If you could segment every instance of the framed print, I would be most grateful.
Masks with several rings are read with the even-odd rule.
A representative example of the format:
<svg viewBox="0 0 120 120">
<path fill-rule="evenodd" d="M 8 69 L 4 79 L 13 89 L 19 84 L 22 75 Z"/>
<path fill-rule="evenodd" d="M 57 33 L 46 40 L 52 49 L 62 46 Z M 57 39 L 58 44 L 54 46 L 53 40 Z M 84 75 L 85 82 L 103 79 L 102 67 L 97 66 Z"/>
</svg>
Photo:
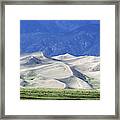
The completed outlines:
<svg viewBox="0 0 120 120">
<path fill-rule="evenodd" d="M 119 119 L 119 46 L 119 1 L 115 0 L 87 1 L 72 1 L 67 1 L 3 1 L 1 3 L 1 68 L 1 118 L 4 119 Z"/>
</svg>

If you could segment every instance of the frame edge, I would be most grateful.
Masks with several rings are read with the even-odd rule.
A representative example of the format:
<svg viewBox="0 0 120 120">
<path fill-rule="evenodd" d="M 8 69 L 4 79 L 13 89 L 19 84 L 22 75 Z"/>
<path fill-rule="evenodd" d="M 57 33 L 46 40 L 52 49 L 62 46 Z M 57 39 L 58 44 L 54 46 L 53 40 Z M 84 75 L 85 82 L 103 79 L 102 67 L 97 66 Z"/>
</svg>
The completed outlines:
<svg viewBox="0 0 120 120">
<path fill-rule="evenodd" d="M 1 81 L 0 82 L 1 89 L 0 90 L 0 119 L 30 119 L 34 119 L 34 116 L 29 117 L 25 115 L 26 116 L 21 117 L 16 115 L 16 117 L 11 115 L 5 115 L 5 104 L 2 103 L 5 102 L 5 87 L 4 89 L 5 83 L 5 50 L 5 5 L 10 5 L 15 4 L 19 5 L 24 2 L 25 2 L 25 5 L 32 1 L 2 1 L 1 4 L 0 10 L 1 12 L 1 16 L 0 23 L 1 21 L 1 26 L 0 31 L 1 29 L 0 38 L 1 36 L 0 47 L 1 45 L 0 52 L 0 60 L 1 58 L 0 65 L 0 72 L 1 70 L 0 77 Z M 102 0 L 102 1 L 95 2 L 95 4 L 106 4 L 110 2 L 112 2 L 109 4 L 115 4 L 115 12 L 116 10 L 115 17 L 115 47 L 116 45 L 115 52 L 115 57 L 116 61 L 115 68 L 116 72 L 115 73 L 115 79 L 118 79 L 118 80 L 115 81 L 115 85 L 117 88 L 115 90 L 115 115 L 111 115 L 111 118 L 120 120 L 119 119 L 119 111 L 120 107 L 119 103 L 120 99 L 117 99 L 116 96 L 119 96 L 119 71 L 120 68 L 118 67 L 119 65 L 120 56 L 119 54 L 120 50 L 119 45 L 119 40 L 120 40 L 119 36 L 120 30 L 119 32 L 120 24 L 120 2 L 119 0 L 115 0 L 115 2 L 113 2 L 113 0 L 106 1 Z M 36 4 L 42 2 L 41 4 L 60 4 L 66 4 L 70 2 L 68 1 L 62 1 L 56 2 L 53 0 L 51 3 L 45 0 L 46 1 L 33 1 Z M 55 116 L 46 116 L 46 117 L 41 115 L 41 118 L 38 118 L 36 115 L 36 119 L 61 119 L 59 118 L 70 119 L 66 116 Z M 82 2 L 84 1 L 77 1 L 77 2 L 81 2 L 81 4 L 85 3 L 89 4 L 88 1 Z M 80 118 L 85 119 L 84 116 L 80 115 L 81 117 L 78 116 L 77 118 L 73 117 L 76 119 Z M 97 119 L 103 118 L 102 119 L 106 118 L 107 119 L 109 117 L 105 116 L 103 117 L 98 117 Z M 95 118 L 91 118 L 90 116 L 90 119 L 96 119 L 96 116 Z M 92 5 L 94 1 L 91 1 L 91 3 Z M 72 0 L 72 2 L 76 2 Z M 86 118 L 89 119 L 87 116 Z M 72 117 L 71 117 L 72 119 L 74 118 Z"/>
</svg>

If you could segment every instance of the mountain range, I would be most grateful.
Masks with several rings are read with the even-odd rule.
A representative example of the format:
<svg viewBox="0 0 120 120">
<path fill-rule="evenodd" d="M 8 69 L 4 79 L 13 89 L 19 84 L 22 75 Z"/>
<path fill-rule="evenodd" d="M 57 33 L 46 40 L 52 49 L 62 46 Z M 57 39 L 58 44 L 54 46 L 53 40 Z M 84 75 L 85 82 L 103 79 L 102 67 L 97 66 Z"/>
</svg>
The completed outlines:
<svg viewBox="0 0 120 120">
<path fill-rule="evenodd" d="M 21 20 L 20 25 L 20 51 L 21 55 L 25 53 L 29 53 L 41 51 L 47 56 L 50 57 L 57 56 L 59 55 L 68 53 L 74 56 L 85 56 L 83 55 L 92 56 L 99 56 L 100 54 L 100 21 L 98 20 L 37 20 Z"/>
</svg>

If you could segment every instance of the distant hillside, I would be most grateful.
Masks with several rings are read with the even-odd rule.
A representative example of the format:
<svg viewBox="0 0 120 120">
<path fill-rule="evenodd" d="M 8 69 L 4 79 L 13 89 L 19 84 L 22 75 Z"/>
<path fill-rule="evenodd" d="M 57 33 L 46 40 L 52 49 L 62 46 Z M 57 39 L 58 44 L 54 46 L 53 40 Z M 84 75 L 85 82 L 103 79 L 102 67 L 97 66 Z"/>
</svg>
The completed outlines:
<svg viewBox="0 0 120 120">
<path fill-rule="evenodd" d="M 75 56 L 81 56 L 85 55 L 94 56 L 99 56 L 100 54 L 100 25 L 99 21 L 90 20 L 86 21 L 75 21 L 55 20 L 57 21 L 51 20 L 53 21 L 48 20 L 48 21 L 25 21 L 21 21 L 21 25 L 20 44 L 20 49 L 21 54 L 26 53 L 30 53 L 38 51 L 42 51 L 44 54 L 45 55 L 49 57 L 68 53 Z"/>
</svg>

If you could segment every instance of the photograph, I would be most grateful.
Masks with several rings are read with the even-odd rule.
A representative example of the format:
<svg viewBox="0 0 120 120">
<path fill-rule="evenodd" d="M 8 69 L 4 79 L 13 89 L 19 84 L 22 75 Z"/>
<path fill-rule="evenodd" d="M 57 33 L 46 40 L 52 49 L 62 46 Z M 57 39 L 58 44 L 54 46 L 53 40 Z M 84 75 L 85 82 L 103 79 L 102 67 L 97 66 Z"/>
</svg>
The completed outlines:
<svg viewBox="0 0 120 120">
<path fill-rule="evenodd" d="M 30 99 L 51 100 L 100 100 L 100 21 L 98 20 L 20 20 L 20 99 Z"/>
</svg>

